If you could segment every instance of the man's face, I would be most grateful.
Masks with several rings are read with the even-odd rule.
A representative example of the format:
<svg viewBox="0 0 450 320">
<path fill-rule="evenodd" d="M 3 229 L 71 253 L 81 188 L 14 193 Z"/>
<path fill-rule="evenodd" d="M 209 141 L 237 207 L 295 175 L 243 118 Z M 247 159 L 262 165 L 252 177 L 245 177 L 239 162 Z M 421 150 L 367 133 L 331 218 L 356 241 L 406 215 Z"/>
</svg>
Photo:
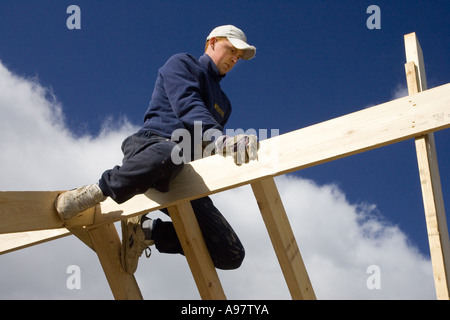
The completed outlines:
<svg viewBox="0 0 450 320">
<path fill-rule="evenodd" d="M 216 38 L 212 38 L 210 41 L 210 47 L 207 53 L 212 59 L 218 68 L 220 73 L 221 74 L 225 74 L 231 70 L 237 62 L 238 60 L 242 58 L 243 51 L 234 47 L 227 39 L 220 39 L 220 41 Z"/>
</svg>

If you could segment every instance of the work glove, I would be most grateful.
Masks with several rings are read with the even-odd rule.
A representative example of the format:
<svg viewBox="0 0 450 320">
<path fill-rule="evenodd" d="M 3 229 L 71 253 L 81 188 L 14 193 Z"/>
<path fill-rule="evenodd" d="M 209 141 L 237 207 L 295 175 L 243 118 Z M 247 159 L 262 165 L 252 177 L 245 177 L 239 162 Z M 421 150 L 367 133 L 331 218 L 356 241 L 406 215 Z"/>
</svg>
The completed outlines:
<svg viewBox="0 0 450 320">
<path fill-rule="evenodd" d="M 238 165 L 257 159 L 258 143 L 257 137 L 254 135 L 249 135 L 241 134 L 234 136 L 228 136 L 224 135 L 219 137 L 215 140 L 215 148 L 216 154 L 219 154 L 223 156 L 232 156 L 235 163 Z"/>
</svg>

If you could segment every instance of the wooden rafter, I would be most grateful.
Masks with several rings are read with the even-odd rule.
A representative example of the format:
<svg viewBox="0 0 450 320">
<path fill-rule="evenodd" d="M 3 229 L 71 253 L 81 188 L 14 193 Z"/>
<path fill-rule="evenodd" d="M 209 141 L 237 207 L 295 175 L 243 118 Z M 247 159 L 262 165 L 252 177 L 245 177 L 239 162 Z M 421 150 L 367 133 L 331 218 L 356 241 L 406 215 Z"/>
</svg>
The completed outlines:
<svg viewBox="0 0 450 320">
<path fill-rule="evenodd" d="M 260 179 L 284 174 L 405 140 L 450 127 L 450 83 L 414 95 L 385 103 L 308 127 L 265 140 L 260 143 L 259 159 L 243 166 L 236 166 L 232 160 L 217 155 L 195 161 L 185 165 L 183 172 L 173 181 L 170 193 L 163 193 L 150 189 L 147 193 L 139 195 L 120 205 L 109 199 L 101 203 L 98 207 L 90 209 L 64 224 L 58 217 L 53 205 L 58 192 L 16 192 L 12 191 L 0 192 L 0 234 L 80 226 L 90 227 L 121 220 L 127 217 L 142 214 L 254 182 Z M 215 170 L 220 165 L 221 171 Z"/>
</svg>

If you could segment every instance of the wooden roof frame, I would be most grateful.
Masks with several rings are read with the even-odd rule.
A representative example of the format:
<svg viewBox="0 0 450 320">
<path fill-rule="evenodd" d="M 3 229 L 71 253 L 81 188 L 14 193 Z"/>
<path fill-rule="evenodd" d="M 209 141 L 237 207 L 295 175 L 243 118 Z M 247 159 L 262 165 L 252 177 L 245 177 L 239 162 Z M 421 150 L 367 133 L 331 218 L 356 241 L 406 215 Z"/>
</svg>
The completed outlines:
<svg viewBox="0 0 450 320">
<path fill-rule="evenodd" d="M 202 299 L 222 299 L 226 298 L 203 239 L 189 201 L 195 199 L 247 184 L 251 185 L 278 259 L 293 299 L 316 299 L 315 295 L 273 177 L 409 139 L 415 139 L 436 290 L 438 299 L 449 299 L 449 272 L 450 246 L 433 133 L 450 127 L 450 83 L 442 86 L 427 90 L 422 50 L 415 33 L 404 36 L 407 61 L 405 65 L 409 96 L 384 103 L 327 121 L 262 141 L 260 145 L 258 160 L 242 166 L 236 166 L 232 159 L 219 156 L 212 156 L 186 164 L 182 172 L 173 182 L 169 193 L 160 193 L 152 189 L 120 205 L 109 199 L 66 222 L 60 220 L 54 208 L 54 200 L 61 191 L 25 192 L 5 191 L 0 193 L 0 254 L 74 234 L 97 253 L 115 299 L 143 299 L 134 276 L 124 273 L 120 265 L 120 240 L 113 223 L 127 218 L 163 208 L 168 208 Z M 220 165 L 221 171 L 215 170 Z"/>
</svg>

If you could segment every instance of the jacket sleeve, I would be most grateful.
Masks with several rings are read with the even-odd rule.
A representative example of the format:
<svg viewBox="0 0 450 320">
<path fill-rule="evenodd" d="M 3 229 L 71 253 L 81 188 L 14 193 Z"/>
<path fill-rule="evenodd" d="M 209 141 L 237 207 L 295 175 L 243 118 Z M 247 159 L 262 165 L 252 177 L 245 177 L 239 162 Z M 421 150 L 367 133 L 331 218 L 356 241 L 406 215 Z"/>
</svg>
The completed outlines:
<svg viewBox="0 0 450 320">
<path fill-rule="evenodd" d="M 176 55 L 169 59 L 165 65 L 161 68 L 160 72 L 163 79 L 163 85 L 174 113 L 188 130 L 193 130 L 194 126 L 194 121 L 201 121 L 203 132 L 212 129 L 223 131 L 223 127 L 216 121 L 202 99 L 202 82 L 203 74 L 199 66 L 194 63 L 188 55 Z"/>
</svg>

